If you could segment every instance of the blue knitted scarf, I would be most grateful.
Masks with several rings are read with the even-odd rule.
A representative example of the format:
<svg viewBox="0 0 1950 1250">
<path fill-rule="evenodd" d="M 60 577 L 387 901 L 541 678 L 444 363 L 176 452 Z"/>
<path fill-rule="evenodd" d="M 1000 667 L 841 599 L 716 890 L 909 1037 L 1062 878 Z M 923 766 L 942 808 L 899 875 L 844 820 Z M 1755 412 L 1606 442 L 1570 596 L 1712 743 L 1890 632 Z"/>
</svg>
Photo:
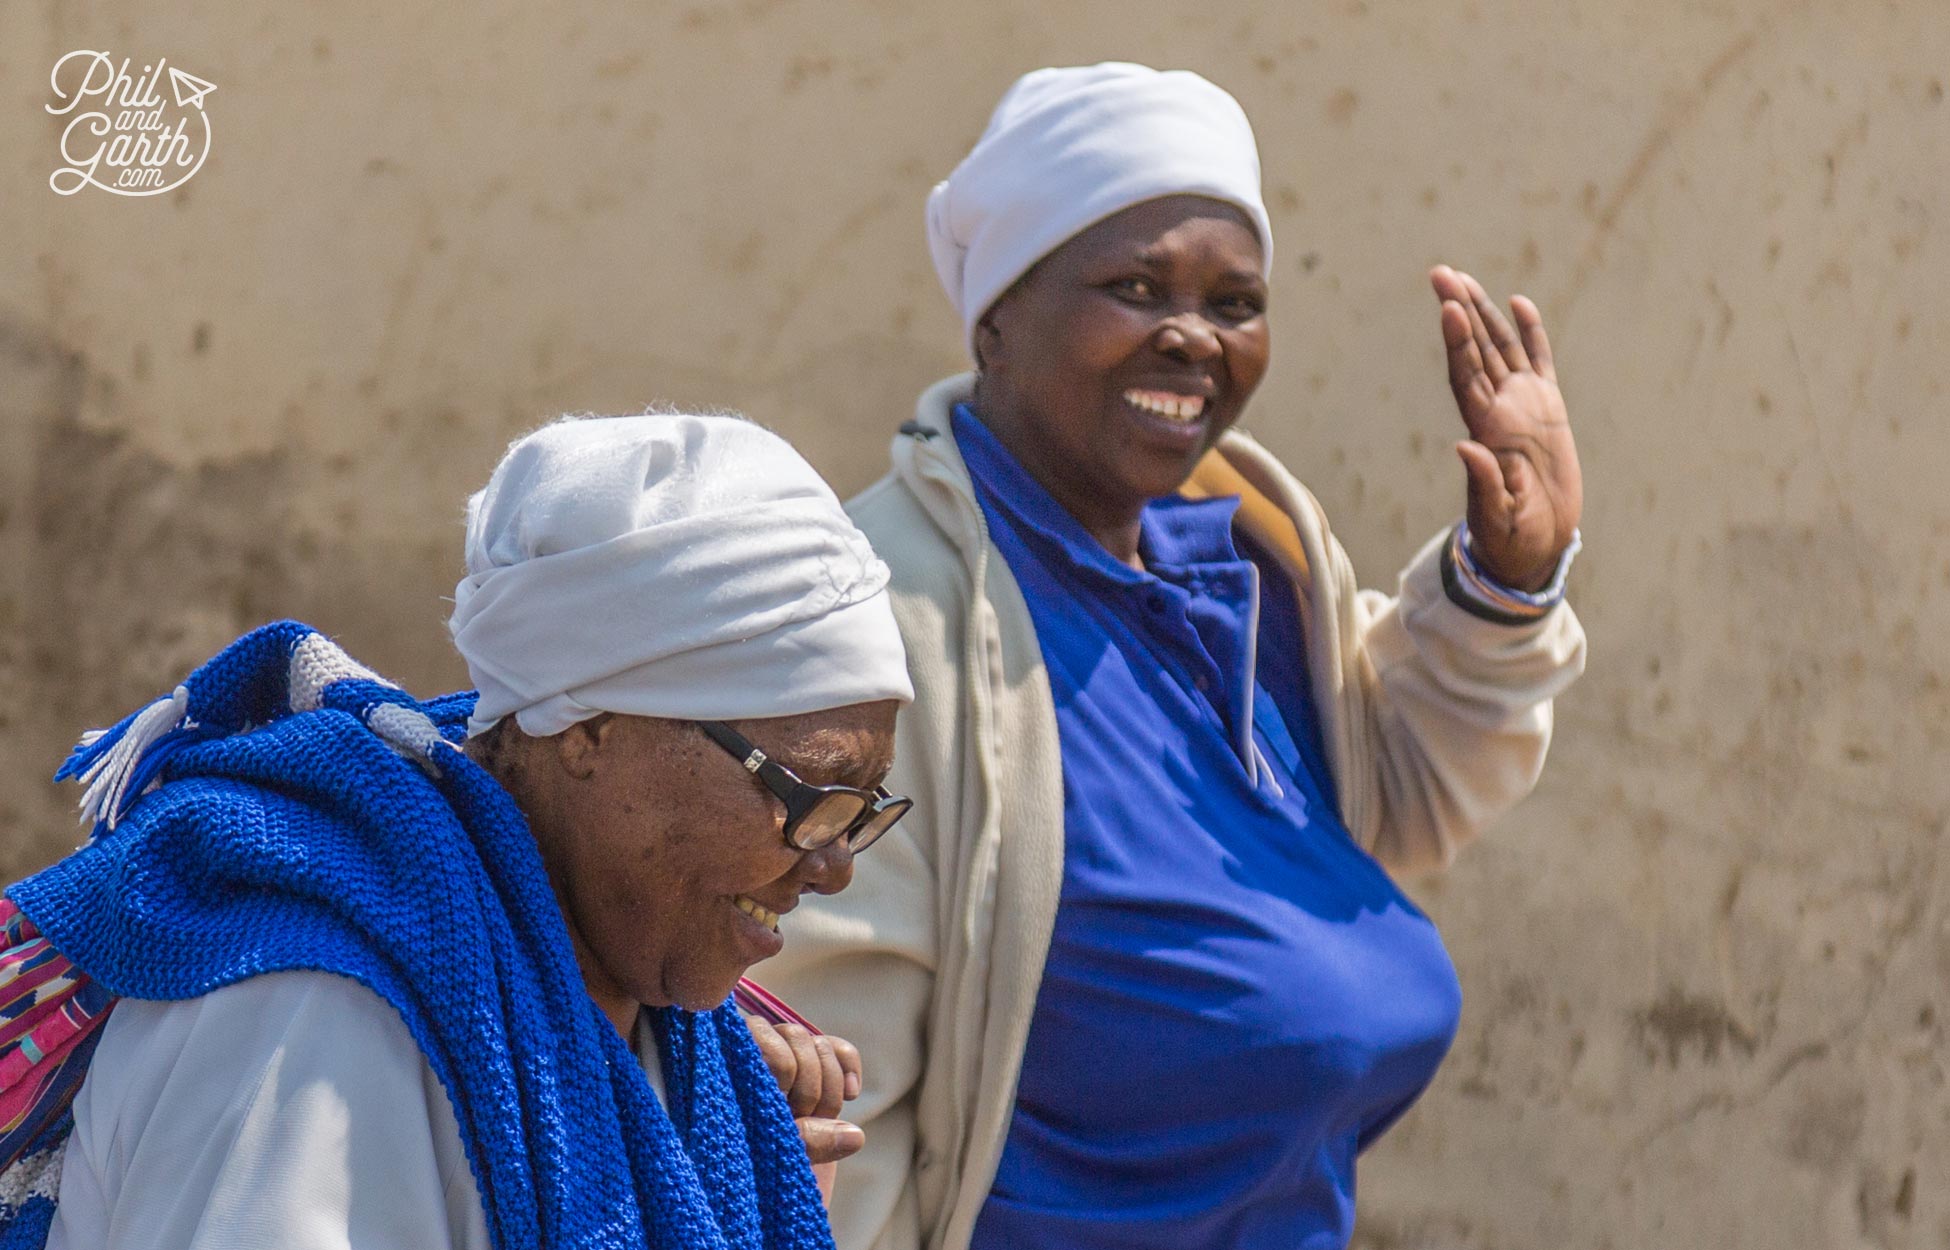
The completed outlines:
<svg viewBox="0 0 1950 1250">
<path fill-rule="evenodd" d="M 114 996 L 186 1000 L 265 972 L 315 970 L 351 976 L 396 1008 L 450 1097 L 496 1247 L 630 1247 L 783 1250 L 833 1247 L 822 1204 L 788 1107 L 735 1009 L 653 1012 L 670 1106 L 667 1114 L 633 1054 L 587 994 L 533 837 L 508 793 L 457 749 L 472 695 L 420 703 L 377 677 L 309 627 L 284 621 L 247 634 L 204 665 L 175 692 L 80 746 L 61 772 L 91 783 L 83 812 L 98 819 L 90 845 L 6 892 L 55 948 Z M 0 1214 L 0 1246 L 41 1245 L 54 1207 L 44 1198 Z"/>
</svg>

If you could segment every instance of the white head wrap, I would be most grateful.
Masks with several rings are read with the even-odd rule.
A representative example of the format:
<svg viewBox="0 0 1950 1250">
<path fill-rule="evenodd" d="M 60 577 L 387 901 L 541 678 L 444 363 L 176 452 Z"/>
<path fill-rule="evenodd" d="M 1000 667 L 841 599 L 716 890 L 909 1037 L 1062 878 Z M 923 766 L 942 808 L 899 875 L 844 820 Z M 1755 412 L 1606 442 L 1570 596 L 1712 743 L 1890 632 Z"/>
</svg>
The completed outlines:
<svg viewBox="0 0 1950 1250">
<path fill-rule="evenodd" d="M 978 144 L 927 200 L 927 231 L 934 264 L 947 294 L 961 315 L 972 353 L 975 326 L 988 307 L 1037 261 L 1088 227 L 1140 202 L 1178 194 L 1204 195 L 1237 206 L 1248 215 L 1260 239 L 1266 276 L 1271 273 L 1272 237 L 1261 193 L 1259 160 L 1251 125 L 1234 97 L 1189 70 L 1161 72 L 1135 64 L 1108 62 L 1092 66 L 1041 69 L 1022 76 L 1003 96 Z"/>
<path fill-rule="evenodd" d="M 912 700 L 902 645 L 885 589 L 890 575 L 821 477 L 781 437 L 734 416 L 646 415 L 560 420 L 514 442 L 484 489 L 468 502 L 466 577 L 458 583 L 449 629 L 480 694 L 469 732 L 478 734 L 510 714 L 530 735 L 549 736 L 601 712 L 688 719 L 732 719 L 791 715 L 882 699 Z"/>
</svg>

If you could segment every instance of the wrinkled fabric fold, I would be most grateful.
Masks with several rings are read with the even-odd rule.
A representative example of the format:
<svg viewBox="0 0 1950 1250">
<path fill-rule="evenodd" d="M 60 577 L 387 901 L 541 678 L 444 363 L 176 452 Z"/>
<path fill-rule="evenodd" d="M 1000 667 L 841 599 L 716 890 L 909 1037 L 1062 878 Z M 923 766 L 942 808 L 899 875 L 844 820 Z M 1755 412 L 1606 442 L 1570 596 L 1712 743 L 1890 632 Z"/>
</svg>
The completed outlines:
<svg viewBox="0 0 1950 1250">
<path fill-rule="evenodd" d="M 887 571 L 819 475 L 781 438 L 739 417 L 673 414 L 560 420 L 515 443 L 485 489 L 469 502 L 466 576 L 456 587 L 450 630 L 481 695 L 469 729 L 478 734 L 510 714 L 530 735 L 545 736 L 601 712 L 683 719 L 728 719 L 792 715 L 881 699 L 911 700 L 900 637 L 886 599 Z"/>
</svg>

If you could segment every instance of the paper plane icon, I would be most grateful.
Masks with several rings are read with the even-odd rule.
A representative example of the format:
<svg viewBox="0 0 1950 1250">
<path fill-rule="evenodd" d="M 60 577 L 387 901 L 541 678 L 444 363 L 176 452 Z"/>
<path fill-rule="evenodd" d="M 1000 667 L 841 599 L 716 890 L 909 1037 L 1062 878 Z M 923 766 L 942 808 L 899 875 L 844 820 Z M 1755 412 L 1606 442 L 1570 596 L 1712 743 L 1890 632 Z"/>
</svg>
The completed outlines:
<svg viewBox="0 0 1950 1250">
<path fill-rule="evenodd" d="M 169 73 L 176 101 L 179 107 L 193 107 L 201 109 L 204 96 L 216 89 L 216 85 L 172 66 Z"/>
</svg>

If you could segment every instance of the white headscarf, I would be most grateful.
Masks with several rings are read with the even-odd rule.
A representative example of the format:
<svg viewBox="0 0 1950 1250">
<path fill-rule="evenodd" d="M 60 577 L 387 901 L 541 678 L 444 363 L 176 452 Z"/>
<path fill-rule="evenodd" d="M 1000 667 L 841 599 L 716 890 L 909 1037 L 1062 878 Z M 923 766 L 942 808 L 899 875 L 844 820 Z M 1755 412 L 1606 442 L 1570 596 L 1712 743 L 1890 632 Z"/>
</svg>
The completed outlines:
<svg viewBox="0 0 1950 1250">
<path fill-rule="evenodd" d="M 477 735 L 511 714 L 530 735 L 547 736 L 602 712 L 687 719 L 732 719 L 792 715 L 882 699 L 912 700 L 903 649 L 885 589 L 890 575 L 817 472 L 780 437 L 735 416 L 648 415 L 560 420 L 516 441 L 468 509 L 465 578 L 458 583 L 449 629 L 481 696 L 469 727 Z"/>
<path fill-rule="evenodd" d="M 929 244 L 942 285 L 962 317 L 972 354 L 975 326 L 991 304 L 1037 261 L 1086 228 L 1140 202 L 1180 194 L 1198 194 L 1238 206 L 1250 219 L 1261 241 L 1265 275 L 1271 276 L 1271 229 L 1261 196 L 1259 155 L 1249 121 L 1233 96 L 1195 73 L 1108 62 L 1092 66 L 1041 69 L 1022 76 L 1004 95 L 977 145 L 946 180 L 935 187 L 926 205 Z"/>
</svg>

